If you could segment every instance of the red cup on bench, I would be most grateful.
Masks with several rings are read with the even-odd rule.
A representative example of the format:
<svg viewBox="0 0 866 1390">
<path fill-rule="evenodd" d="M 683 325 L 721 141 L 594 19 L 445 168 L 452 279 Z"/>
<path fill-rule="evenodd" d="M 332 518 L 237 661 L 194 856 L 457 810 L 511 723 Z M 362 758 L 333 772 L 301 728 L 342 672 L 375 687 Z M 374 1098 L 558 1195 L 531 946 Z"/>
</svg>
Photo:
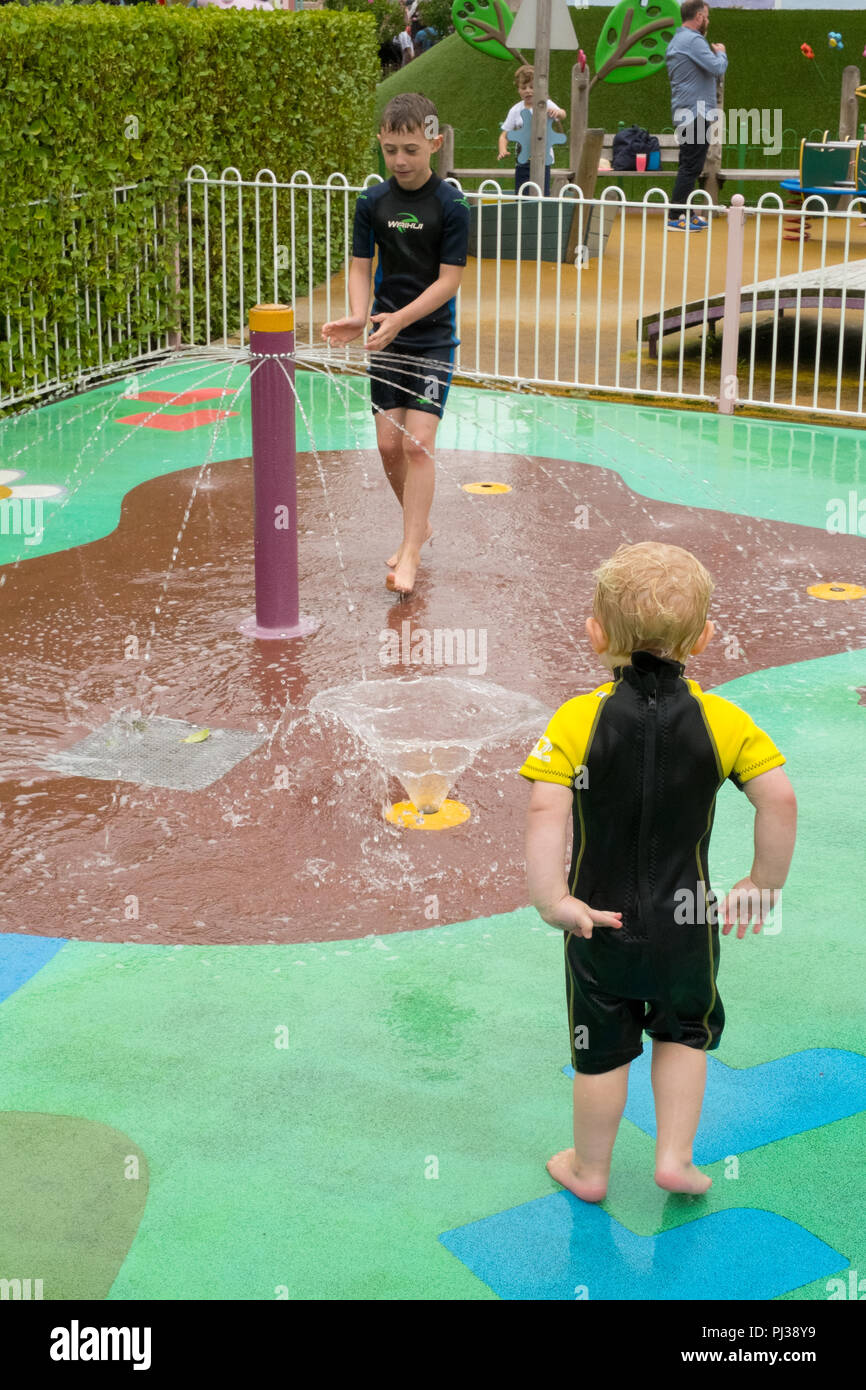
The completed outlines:
<svg viewBox="0 0 866 1390">
<path fill-rule="evenodd" d="M 635 157 L 636 165 L 636 172 L 645 172 L 647 165 L 647 153 L 636 153 Z"/>
</svg>

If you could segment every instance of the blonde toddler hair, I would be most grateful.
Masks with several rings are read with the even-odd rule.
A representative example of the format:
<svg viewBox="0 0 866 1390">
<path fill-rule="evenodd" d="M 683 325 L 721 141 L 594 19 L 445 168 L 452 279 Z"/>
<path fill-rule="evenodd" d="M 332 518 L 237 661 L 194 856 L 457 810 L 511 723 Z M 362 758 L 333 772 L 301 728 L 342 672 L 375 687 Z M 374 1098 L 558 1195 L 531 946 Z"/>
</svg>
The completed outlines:
<svg viewBox="0 0 866 1390">
<path fill-rule="evenodd" d="M 635 650 L 647 650 L 660 657 L 684 662 L 706 624 L 710 598 L 714 585 L 709 573 L 693 554 L 678 546 L 644 541 L 634 545 L 622 545 L 595 573 L 597 582 L 593 604 L 593 615 L 608 636 L 610 656 L 628 661 Z"/>
</svg>

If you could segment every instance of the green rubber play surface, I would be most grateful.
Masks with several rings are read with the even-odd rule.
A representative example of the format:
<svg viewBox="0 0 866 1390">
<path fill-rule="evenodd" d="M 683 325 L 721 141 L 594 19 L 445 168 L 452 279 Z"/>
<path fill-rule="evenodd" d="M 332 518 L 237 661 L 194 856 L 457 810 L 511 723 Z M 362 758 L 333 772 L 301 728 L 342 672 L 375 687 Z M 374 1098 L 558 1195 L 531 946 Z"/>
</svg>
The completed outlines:
<svg viewBox="0 0 866 1390">
<path fill-rule="evenodd" d="M 616 471 L 628 485 L 647 497 L 760 518 L 822 527 L 827 521 L 828 482 L 839 499 L 861 486 L 866 475 L 866 435 L 855 430 L 743 419 L 651 407 L 454 388 L 437 438 L 440 448 L 578 460 Z M 249 368 L 219 362 L 154 368 L 137 376 L 0 422 L 0 480 L 9 471 L 22 475 L 8 486 L 36 484 L 64 487 L 65 496 L 44 502 L 45 533 L 40 544 L 25 543 L 21 535 L 0 533 L 0 563 L 87 543 L 111 532 L 117 525 L 123 496 L 142 482 L 182 468 L 205 467 L 209 461 L 250 455 Z M 298 450 L 310 449 L 310 427 L 318 451 L 374 449 L 375 439 L 366 378 L 357 376 L 332 379 L 319 373 L 298 371 Z M 170 400 L 203 391 L 225 393 L 201 404 Z M 145 402 L 128 391 L 165 393 L 169 402 Z M 165 420 L 176 420 L 183 428 L 164 429 Z M 208 412 L 224 418 L 201 420 Z"/>
</svg>

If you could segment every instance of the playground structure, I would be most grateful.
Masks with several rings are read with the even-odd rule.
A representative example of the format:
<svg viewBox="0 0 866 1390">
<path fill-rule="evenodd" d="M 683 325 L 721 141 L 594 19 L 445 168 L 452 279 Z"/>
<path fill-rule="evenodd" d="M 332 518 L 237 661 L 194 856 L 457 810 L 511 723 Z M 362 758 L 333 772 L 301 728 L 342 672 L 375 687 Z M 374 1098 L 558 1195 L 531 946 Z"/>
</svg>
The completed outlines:
<svg viewBox="0 0 866 1390">
<path fill-rule="evenodd" d="M 863 312 L 866 302 L 866 260 L 792 274 L 741 287 L 740 314 L 770 313 L 781 321 L 786 310 L 798 314 L 805 309 L 832 309 Z M 703 301 L 695 301 L 675 311 L 652 313 L 637 323 L 639 337 L 648 342 L 650 358 L 658 358 L 659 338 L 667 334 L 678 333 L 691 326 L 708 325 L 714 333 L 716 323 L 725 316 L 725 294 L 720 294 Z"/>
<path fill-rule="evenodd" d="M 22 1270 L 38 1245 L 48 1298 L 243 1298 L 270 1295 L 289 1231 L 338 1228 L 331 1245 L 296 1243 L 290 1288 L 309 1297 L 569 1298 L 586 1268 L 610 1298 L 653 1299 L 661 1261 L 683 1297 L 704 1298 L 708 1251 L 730 1297 L 821 1299 L 860 1261 L 860 1204 L 835 1199 L 848 1154 L 861 1148 L 864 1085 L 859 996 L 828 950 L 805 980 L 813 920 L 829 903 L 808 864 L 833 853 L 829 932 L 852 959 L 863 930 L 842 906 L 858 868 L 856 836 L 822 841 L 821 825 L 856 822 L 861 782 L 847 755 L 858 739 L 862 589 L 843 582 L 860 573 L 862 538 L 826 531 L 826 490 L 856 491 L 866 474 L 859 432 L 497 390 L 453 390 L 438 456 L 436 561 L 398 626 L 385 612 L 380 545 L 387 497 L 373 441 L 363 354 L 323 353 L 314 330 L 342 299 L 345 246 L 334 244 L 332 273 L 296 294 L 264 235 L 249 279 L 225 274 L 234 246 L 215 223 L 216 258 L 197 262 L 181 298 L 206 338 L 123 380 L 2 422 L 8 457 L 37 470 L 55 462 L 69 501 L 65 533 L 49 525 L 46 553 L 5 566 L 7 897 L 15 991 L 2 1004 L 13 1049 L 5 1064 L 18 1109 L 5 1119 L 26 1173 Z M 732 664 L 721 641 L 701 661 L 698 677 L 776 721 L 813 794 L 797 902 L 772 965 L 777 989 L 757 1029 L 760 968 L 732 959 L 746 1052 L 712 1057 L 698 1153 L 717 1178 L 704 1215 L 688 1211 L 671 1234 L 651 1181 L 640 1184 L 653 1138 L 649 1068 L 636 1063 L 611 1200 L 588 1215 L 544 1178 L 538 1135 L 568 1131 L 567 1035 L 550 993 L 562 947 L 527 908 L 515 770 L 534 737 L 483 706 L 492 689 L 538 692 L 539 722 L 562 696 L 602 678 L 579 630 L 592 596 L 592 572 L 621 537 L 655 533 L 711 556 L 726 639 L 751 632 L 758 593 L 767 628 Z M 242 640 L 236 625 L 250 604 L 253 530 L 273 524 L 247 454 L 263 438 L 251 411 L 269 385 L 287 402 L 293 365 L 299 407 L 297 484 L 303 601 L 322 621 L 316 637 L 274 641 L 272 629 L 292 615 L 258 613 L 271 640 Z M 358 687 L 379 685 L 381 633 L 395 638 L 403 623 L 423 632 L 485 627 L 495 665 L 449 740 L 410 703 L 406 727 L 370 729 Z M 211 737 L 175 748 L 188 760 L 241 733 L 248 741 L 213 781 L 154 782 L 152 769 L 100 774 L 69 751 L 105 735 L 104 717 L 142 683 L 142 723 L 181 720 Z M 73 1261 L 57 1232 L 85 1135 L 111 1141 L 91 1170 L 135 1156 L 142 1172 L 163 1174 Z M 494 262 L 500 296 L 494 304 L 483 262 L 469 266 L 462 310 L 467 369 L 493 361 L 471 320 L 509 323 L 490 340 L 503 368 L 548 369 L 539 336 L 514 343 L 508 300 L 523 264 Z M 382 1116 L 398 1127 L 395 1174 L 443 1092 L 439 1121 L 458 1137 L 466 1180 L 411 1190 L 398 1209 L 382 1196 Z M 720 248 L 667 240 L 650 204 L 593 203 L 614 224 L 610 252 L 641 244 L 648 265 L 668 255 L 675 284 L 717 269 Z M 327 201 L 338 227 L 353 190 L 196 178 L 198 196 L 260 200 L 278 238 L 288 198 L 303 229 Z M 546 324 L 551 355 L 580 281 L 576 267 L 538 263 L 515 289 Z M 429 807 L 457 780 L 470 816 L 444 834 L 414 834 L 440 812 L 383 817 L 391 776 Z M 504 1189 L 491 1194 L 490 1134 L 519 1111 L 526 1133 Z M 287 1093 L 286 1068 L 268 1033 L 291 1009 L 291 1107 L 314 1122 L 302 1129 L 260 1096 Z M 716 845 L 726 868 L 748 849 L 727 787 L 720 797 Z M 332 1109 L 349 1122 L 365 1162 L 334 1160 Z M 514 1079 L 506 1119 L 477 1080 L 501 1067 Z M 740 1186 L 721 1180 L 731 1147 L 770 1154 L 770 1162 L 744 1163 Z M 441 679 L 402 660 L 386 683 L 402 692 Z M 843 254 L 853 214 L 828 216 L 825 253 Z M 59 764 L 32 767 L 34 711 Z M 559 361 L 578 378 L 604 377 L 603 334 L 589 363 Z M 580 290 L 584 322 L 606 304 L 605 277 Z M 130 632 L 147 638 L 149 663 L 115 660 Z M 299 342 L 287 357 L 281 290 L 294 304 Z M 822 1023 L 821 1046 L 802 1047 L 806 1006 Z M 744 257 L 768 255 L 751 217 Z M 297 275 L 316 250 L 299 235 L 293 264 Z M 831 1179 L 797 1187 L 808 1161 Z M 292 516 L 284 477 L 271 503 Z M 526 1276 L 526 1250 L 538 1251 L 539 1278 Z M 256 1181 L 237 1185 L 254 1148 Z M 328 718 L 339 689 L 349 718 Z M 820 621 L 834 598 L 845 622 Z M 638 289 L 618 277 L 613 302 Z M 795 254 L 820 261 L 814 242 Z"/>
</svg>

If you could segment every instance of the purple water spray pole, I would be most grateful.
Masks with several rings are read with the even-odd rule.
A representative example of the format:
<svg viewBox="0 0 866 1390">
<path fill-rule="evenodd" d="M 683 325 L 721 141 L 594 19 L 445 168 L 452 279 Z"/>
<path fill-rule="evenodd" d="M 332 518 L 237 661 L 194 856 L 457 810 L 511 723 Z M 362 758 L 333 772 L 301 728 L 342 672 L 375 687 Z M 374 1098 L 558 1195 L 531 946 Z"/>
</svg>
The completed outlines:
<svg viewBox="0 0 866 1390">
<path fill-rule="evenodd" d="M 316 630 L 319 621 L 299 614 L 294 369 L 294 310 L 284 305 L 259 305 L 250 310 L 249 323 L 252 364 L 251 385 L 252 439 L 255 508 L 255 569 L 256 613 L 239 626 L 244 635 L 268 640 L 306 635 Z"/>
</svg>

